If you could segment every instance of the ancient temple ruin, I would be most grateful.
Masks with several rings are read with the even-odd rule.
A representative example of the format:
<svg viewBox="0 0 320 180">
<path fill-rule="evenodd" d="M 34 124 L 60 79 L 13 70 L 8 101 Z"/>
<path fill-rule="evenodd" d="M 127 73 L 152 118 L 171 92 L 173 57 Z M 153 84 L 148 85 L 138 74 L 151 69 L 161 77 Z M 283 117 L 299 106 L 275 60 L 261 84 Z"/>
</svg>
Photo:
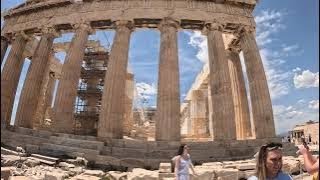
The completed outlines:
<svg viewBox="0 0 320 180">
<path fill-rule="evenodd" d="M 255 23 L 252 13 L 257 0 L 132 0 L 128 1 L 114 0 L 83 0 L 79 1 L 61 0 L 30 0 L 10 10 L 4 17 L 5 22 L 1 35 L 1 63 L 9 45 L 12 45 L 1 75 L 1 142 L 8 146 L 20 145 L 26 147 L 27 151 L 53 155 L 65 153 L 71 156 L 82 155 L 98 164 L 106 164 L 126 166 L 144 166 L 157 167 L 160 161 L 170 161 L 180 143 L 184 142 L 189 144 L 194 153 L 193 157 L 195 161 L 202 162 L 225 159 L 239 159 L 253 155 L 259 145 L 271 140 L 276 141 L 272 106 L 265 73 L 255 38 Z M 154 136 L 154 141 L 133 137 L 134 121 L 133 103 L 134 75 L 127 71 L 130 34 L 137 28 L 148 28 L 160 30 L 161 40 L 159 58 L 157 107 L 154 113 L 154 134 L 151 129 L 148 136 Z M 208 38 L 209 61 L 202 70 L 182 103 L 180 97 L 177 38 L 177 32 L 182 29 L 199 30 Z M 15 95 L 24 60 L 27 56 L 32 60 L 20 98 L 15 124 L 11 127 L 10 122 Z M 110 52 L 105 50 L 96 42 L 88 41 L 88 36 L 98 30 L 111 30 L 115 30 L 114 42 Z M 71 43 L 61 44 L 54 43 L 54 39 L 68 32 L 75 32 Z M 249 86 L 250 100 L 248 97 L 239 56 L 243 52 Z M 67 55 L 64 64 L 59 63 L 53 56 L 54 51 L 65 51 Z M 51 107 L 53 87 L 55 79 L 59 80 L 57 92 L 53 107 Z M 250 121 L 249 100 L 252 106 L 252 119 Z M 38 41 L 35 36 L 42 37 Z"/>
</svg>

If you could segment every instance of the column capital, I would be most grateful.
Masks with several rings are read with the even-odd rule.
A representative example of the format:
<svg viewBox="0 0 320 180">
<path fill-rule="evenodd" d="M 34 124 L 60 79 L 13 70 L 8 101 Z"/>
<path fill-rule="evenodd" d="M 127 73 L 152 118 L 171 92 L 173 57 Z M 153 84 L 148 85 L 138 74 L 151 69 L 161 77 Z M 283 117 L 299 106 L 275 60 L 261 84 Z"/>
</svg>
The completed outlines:
<svg viewBox="0 0 320 180">
<path fill-rule="evenodd" d="M 24 34 L 26 33 L 23 31 L 19 31 L 17 32 L 13 32 L 12 40 L 13 38 L 13 40 L 16 39 L 17 36 L 21 36 L 27 41 L 31 39 L 31 35 Z"/>
<path fill-rule="evenodd" d="M 134 23 L 132 21 L 128 20 L 117 20 L 113 22 L 116 29 L 120 29 L 125 27 L 126 28 L 127 28 L 132 31 L 134 28 Z"/>
<path fill-rule="evenodd" d="M 224 26 L 224 23 L 221 22 L 217 20 L 213 20 L 208 22 L 205 24 L 205 29 L 208 30 L 213 31 L 215 30 L 222 31 Z"/>
<path fill-rule="evenodd" d="M 174 19 L 169 17 L 165 17 L 160 23 L 158 27 L 161 31 L 162 29 L 162 28 L 166 27 L 170 26 L 168 27 L 173 27 L 177 29 L 181 26 L 180 25 L 178 21 L 174 20 Z"/>
<path fill-rule="evenodd" d="M 241 51 L 241 50 L 240 46 L 228 46 L 230 47 L 226 50 L 237 53 L 239 54 Z"/>
<path fill-rule="evenodd" d="M 239 31 L 238 34 L 239 37 L 241 37 L 243 33 L 255 33 L 256 31 L 255 27 L 251 26 L 241 26 L 238 31 Z"/>
<path fill-rule="evenodd" d="M 87 22 L 83 22 L 81 23 L 76 23 L 72 24 L 73 28 L 77 30 L 77 29 L 81 29 L 87 31 L 88 31 L 89 34 L 92 34 L 94 31 L 91 27 L 89 23 Z"/>
<path fill-rule="evenodd" d="M 54 27 L 50 27 L 47 26 L 43 27 L 42 26 L 41 31 L 42 35 L 49 35 L 54 37 L 58 37 L 61 36 L 60 32 L 58 32 Z"/>
<path fill-rule="evenodd" d="M 5 34 L 1 35 L 1 40 L 4 40 L 10 43 L 12 39 L 12 36 L 8 34 Z"/>
</svg>

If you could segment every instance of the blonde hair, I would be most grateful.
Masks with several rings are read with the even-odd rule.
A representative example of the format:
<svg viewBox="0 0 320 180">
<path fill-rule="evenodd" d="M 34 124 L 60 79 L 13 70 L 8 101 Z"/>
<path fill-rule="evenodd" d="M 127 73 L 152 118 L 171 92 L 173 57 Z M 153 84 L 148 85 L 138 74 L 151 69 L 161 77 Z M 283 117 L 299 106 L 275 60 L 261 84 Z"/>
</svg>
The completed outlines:
<svg viewBox="0 0 320 180">
<path fill-rule="evenodd" d="M 257 161 L 256 166 L 256 177 L 260 180 L 266 180 L 267 174 L 267 169 L 266 165 L 267 153 L 274 150 L 278 149 L 282 149 L 282 144 L 280 143 L 268 143 L 268 144 L 261 146 L 259 151 L 258 156 L 256 160 Z"/>
</svg>

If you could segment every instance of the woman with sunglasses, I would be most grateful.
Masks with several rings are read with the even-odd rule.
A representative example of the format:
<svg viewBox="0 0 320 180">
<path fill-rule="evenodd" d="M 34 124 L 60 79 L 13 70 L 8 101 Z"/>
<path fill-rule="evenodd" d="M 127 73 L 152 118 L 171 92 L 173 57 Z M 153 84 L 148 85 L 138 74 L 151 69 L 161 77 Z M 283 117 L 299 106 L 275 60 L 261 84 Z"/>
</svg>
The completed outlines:
<svg viewBox="0 0 320 180">
<path fill-rule="evenodd" d="M 190 156 L 188 151 L 189 149 L 189 147 L 187 145 L 183 144 L 179 146 L 178 155 L 174 158 L 175 162 L 175 171 L 174 169 L 176 180 L 189 180 L 189 166 L 193 172 L 194 175 L 196 175 L 192 164 Z"/>
<path fill-rule="evenodd" d="M 256 161 L 257 161 L 256 167 L 256 171 L 255 176 L 250 177 L 248 180 L 292 180 L 292 179 L 289 175 L 284 173 L 281 171 L 282 167 L 282 144 L 280 143 L 270 143 L 261 147 L 258 154 Z"/>
</svg>

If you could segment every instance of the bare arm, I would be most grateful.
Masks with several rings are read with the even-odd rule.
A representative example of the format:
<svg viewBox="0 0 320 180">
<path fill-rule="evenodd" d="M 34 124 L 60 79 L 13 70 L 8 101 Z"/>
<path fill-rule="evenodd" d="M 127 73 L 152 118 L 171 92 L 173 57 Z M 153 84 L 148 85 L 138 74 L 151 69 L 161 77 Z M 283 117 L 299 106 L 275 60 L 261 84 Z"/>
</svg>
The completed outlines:
<svg viewBox="0 0 320 180">
<path fill-rule="evenodd" d="M 178 179 L 178 175 L 180 163 L 180 159 L 181 157 L 180 156 L 176 158 L 175 163 L 175 168 L 174 172 L 175 174 L 175 178 Z"/>
<path fill-rule="evenodd" d="M 305 147 L 301 146 L 299 146 L 299 150 L 302 155 L 303 155 L 304 159 L 304 164 L 307 171 L 307 172 L 311 174 L 318 171 L 319 169 L 319 159 L 317 159 L 314 157 L 312 155 Z"/>
<path fill-rule="evenodd" d="M 319 159 L 315 162 L 313 162 L 313 161 L 312 157 L 313 158 L 311 154 L 308 153 L 303 155 L 304 159 L 304 161 L 305 167 L 308 173 L 312 174 L 318 171 L 319 171 Z"/>
<path fill-rule="evenodd" d="M 193 175 L 196 175 L 193 164 L 191 163 L 190 162 L 189 166 L 191 169 L 193 173 Z"/>
</svg>

